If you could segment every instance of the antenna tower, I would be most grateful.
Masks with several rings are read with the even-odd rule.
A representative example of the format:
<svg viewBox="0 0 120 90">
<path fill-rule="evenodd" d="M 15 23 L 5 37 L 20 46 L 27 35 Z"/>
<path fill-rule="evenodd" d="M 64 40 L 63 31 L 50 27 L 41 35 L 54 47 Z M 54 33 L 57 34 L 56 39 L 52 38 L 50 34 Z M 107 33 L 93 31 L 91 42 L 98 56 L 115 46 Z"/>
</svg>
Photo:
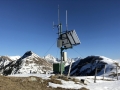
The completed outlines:
<svg viewBox="0 0 120 90">
<path fill-rule="evenodd" d="M 58 38 L 57 45 L 60 49 L 60 55 L 61 59 L 60 70 L 61 76 L 63 72 L 62 68 L 63 70 L 62 65 L 63 67 L 63 50 L 65 49 L 72 48 L 73 45 L 77 45 L 80 44 L 80 41 L 75 31 L 75 30 L 68 31 L 68 27 L 67 16 L 67 9 L 66 12 L 66 31 L 64 34 L 62 31 L 62 23 L 60 21 L 59 5 L 58 6 L 58 25 L 54 25 L 54 21 L 53 24 L 53 30 L 55 26 L 58 28 Z"/>
</svg>

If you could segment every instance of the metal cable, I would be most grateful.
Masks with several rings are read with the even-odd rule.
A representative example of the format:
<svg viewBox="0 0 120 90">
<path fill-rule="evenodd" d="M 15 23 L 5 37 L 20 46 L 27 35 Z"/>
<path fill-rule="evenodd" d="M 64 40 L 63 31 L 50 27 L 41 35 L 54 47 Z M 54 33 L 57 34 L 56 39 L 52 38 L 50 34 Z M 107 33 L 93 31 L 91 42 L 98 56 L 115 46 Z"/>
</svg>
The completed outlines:
<svg viewBox="0 0 120 90">
<path fill-rule="evenodd" d="M 45 56 L 55 44 L 57 42 L 55 41 L 45 53 L 43 56 Z"/>
</svg>

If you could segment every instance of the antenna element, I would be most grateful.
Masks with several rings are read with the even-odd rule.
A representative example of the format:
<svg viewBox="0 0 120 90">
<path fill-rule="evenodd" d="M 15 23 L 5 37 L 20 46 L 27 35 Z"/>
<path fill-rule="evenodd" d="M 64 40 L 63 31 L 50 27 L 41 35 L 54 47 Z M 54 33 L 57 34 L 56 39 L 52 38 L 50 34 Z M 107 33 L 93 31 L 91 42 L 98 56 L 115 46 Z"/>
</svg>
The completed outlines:
<svg viewBox="0 0 120 90">
<path fill-rule="evenodd" d="M 66 12 L 66 32 L 68 29 L 67 18 L 67 9 Z"/>
<path fill-rule="evenodd" d="M 53 22 L 53 31 L 54 29 L 54 20 Z"/>
<path fill-rule="evenodd" d="M 59 4 L 58 7 L 58 26 L 60 22 L 59 21 Z"/>
</svg>

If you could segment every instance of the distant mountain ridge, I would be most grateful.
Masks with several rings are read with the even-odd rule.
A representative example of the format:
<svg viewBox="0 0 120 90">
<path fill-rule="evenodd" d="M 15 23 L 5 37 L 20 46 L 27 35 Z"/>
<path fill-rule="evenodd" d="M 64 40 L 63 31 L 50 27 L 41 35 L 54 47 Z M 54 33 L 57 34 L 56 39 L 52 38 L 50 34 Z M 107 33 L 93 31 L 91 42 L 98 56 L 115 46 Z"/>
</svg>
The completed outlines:
<svg viewBox="0 0 120 90">
<path fill-rule="evenodd" d="M 9 58 L 13 61 L 14 60 L 16 60 L 20 58 L 22 56 L 6 56 Z"/>
<path fill-rule="evenodd" d="M 5 75 L 20 73 L 22 74 L 23 73 L 27 73 L 25 74 L 30 73 L 43 73 L 48 72 L 52 70 L 52 64 L 48 62 L 44 59 L 40 57 L 36 54 L 31 51 L 27 51 L 23 56 L 16 60 L 12 60 L 8 57 L 7 57 L 2 56 L 1 59 L 0 64 L 1 62 L 0 69 L 2 74 Z M 9 63 L 5 64 L 3 64 L 7 61 Z M 4 59 L 2 58 L 4 57 Z"/>
<path fill-rule="evenodd" d="M 27 51 L 22 57 L 18 56 L 0 56 L 0 73 L 4 75 L 15 74 L 19 73 L 23 74 L 34 73 L 48 73 L 52 71 L 53 69 L 52 64 L 55 63 L 60 63 L 60 60 L 58 60 L 53 56 L 49 54 L 42 58 L 38 55 L 31 51 Z M 120 74 L 120 66 L 119 62 L 116 61 L 105 57 L 103 56 L 89 56 L 83 59 L 79 58 L 80 57 L 74 58 L 68 58 L 68 61 L 65 62 L 65 72 L 68 73 L 69 65 L 71 62 L 72 60 L 72 65 L 70 73 L 71 76 L 93 76 L 95 73 L 95 69 L 98 68 L 97 75 L 101 75 L 103 74 L 105 65 L 106 65 L 106 75 L 113 75 L 111 74 L 116 73 L 116 66 L 118 66 L 118 70 Z"/>
<path fill-rule="evenodd" d="M 70 73 L 71 71 L 70 75 L 73 76 L 91 76 L 95 75 L 95 71 L 96 67 L 98 70 L 97 71 L 97 75 L 102 75 L 104 72 L 104 68 L 106 64 L 106 75 L 111 75 L 113 72 L 116 73 L 116 68 L 115 70 L 116 66 L 117 66 L 120 71 L 120 69 L 119 62 L 116 61 L 105 57 L 103 56 L 89 56 L 85 58 L 84 59 L 78 60 L 72 64 L 71 70 Z M 68 73 L 69 65 L 64 69 L 66 69 L 66 73 L 67 71 Z"/>
<path fill-rule="evenodd" d="M 38 55 L 32 52 L 32 51 L 28 51 L 22 56 L 0 56 L 0 73 L 6 75 L 13 74 L 22 73 L 20 74 L 25 73 L 40 73 L 51 72 L 52 70 L 52 64 L 55 63 L 60 63 L 60 60 L 57 59 L 53 56 L 49 54 L 47 55 L 43 58 L 42 58 Z M 69 65 L 71 59 L 68 58 L 68 61 L 66 61 L 66 65 Z M 77 58 L 75 58 L 74 57 L 73 62 L 77 60 Z"/>
</svg>

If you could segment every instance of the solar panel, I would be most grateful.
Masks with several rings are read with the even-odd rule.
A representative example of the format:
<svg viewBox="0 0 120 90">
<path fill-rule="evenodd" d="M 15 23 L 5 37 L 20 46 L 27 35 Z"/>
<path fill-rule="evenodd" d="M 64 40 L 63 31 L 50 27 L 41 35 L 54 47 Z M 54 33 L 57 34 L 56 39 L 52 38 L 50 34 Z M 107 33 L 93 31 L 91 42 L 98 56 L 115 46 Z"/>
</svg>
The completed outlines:
<svg viewBox="0 0 120 90">
<path fill-rule="evenodd" d="M 75 43 L 73 37 L 70 35 L 72 35 L 71 32 L 67 32 L 66 34 L 71 44 L 74 45 Z"/>
<path fill-rule="evenodd" d="M 72 30 L 62 34 L 61 35 L 59 39 L 63 40 L 62 41 L 62 46 L 65 48 L 72 48 L 73 45 L 77 45 L 80 44 L 80 41 L 75 31 L 76 30 Z"/>
<path fill-rule="evenodd" d="M 71 33 L 71 37 L 69 37 L 70 42 L 74 42 L 73 41 L 75 42 L 71 44 L 75 45 L 80 44 L 80 41 L 75 31 L 76 30 L 72 30 L 72 32 L 71 30 L 69 36 Z M 67 35 L 68 35 L 68 34 L 67 33 Z"/>
</svg>

